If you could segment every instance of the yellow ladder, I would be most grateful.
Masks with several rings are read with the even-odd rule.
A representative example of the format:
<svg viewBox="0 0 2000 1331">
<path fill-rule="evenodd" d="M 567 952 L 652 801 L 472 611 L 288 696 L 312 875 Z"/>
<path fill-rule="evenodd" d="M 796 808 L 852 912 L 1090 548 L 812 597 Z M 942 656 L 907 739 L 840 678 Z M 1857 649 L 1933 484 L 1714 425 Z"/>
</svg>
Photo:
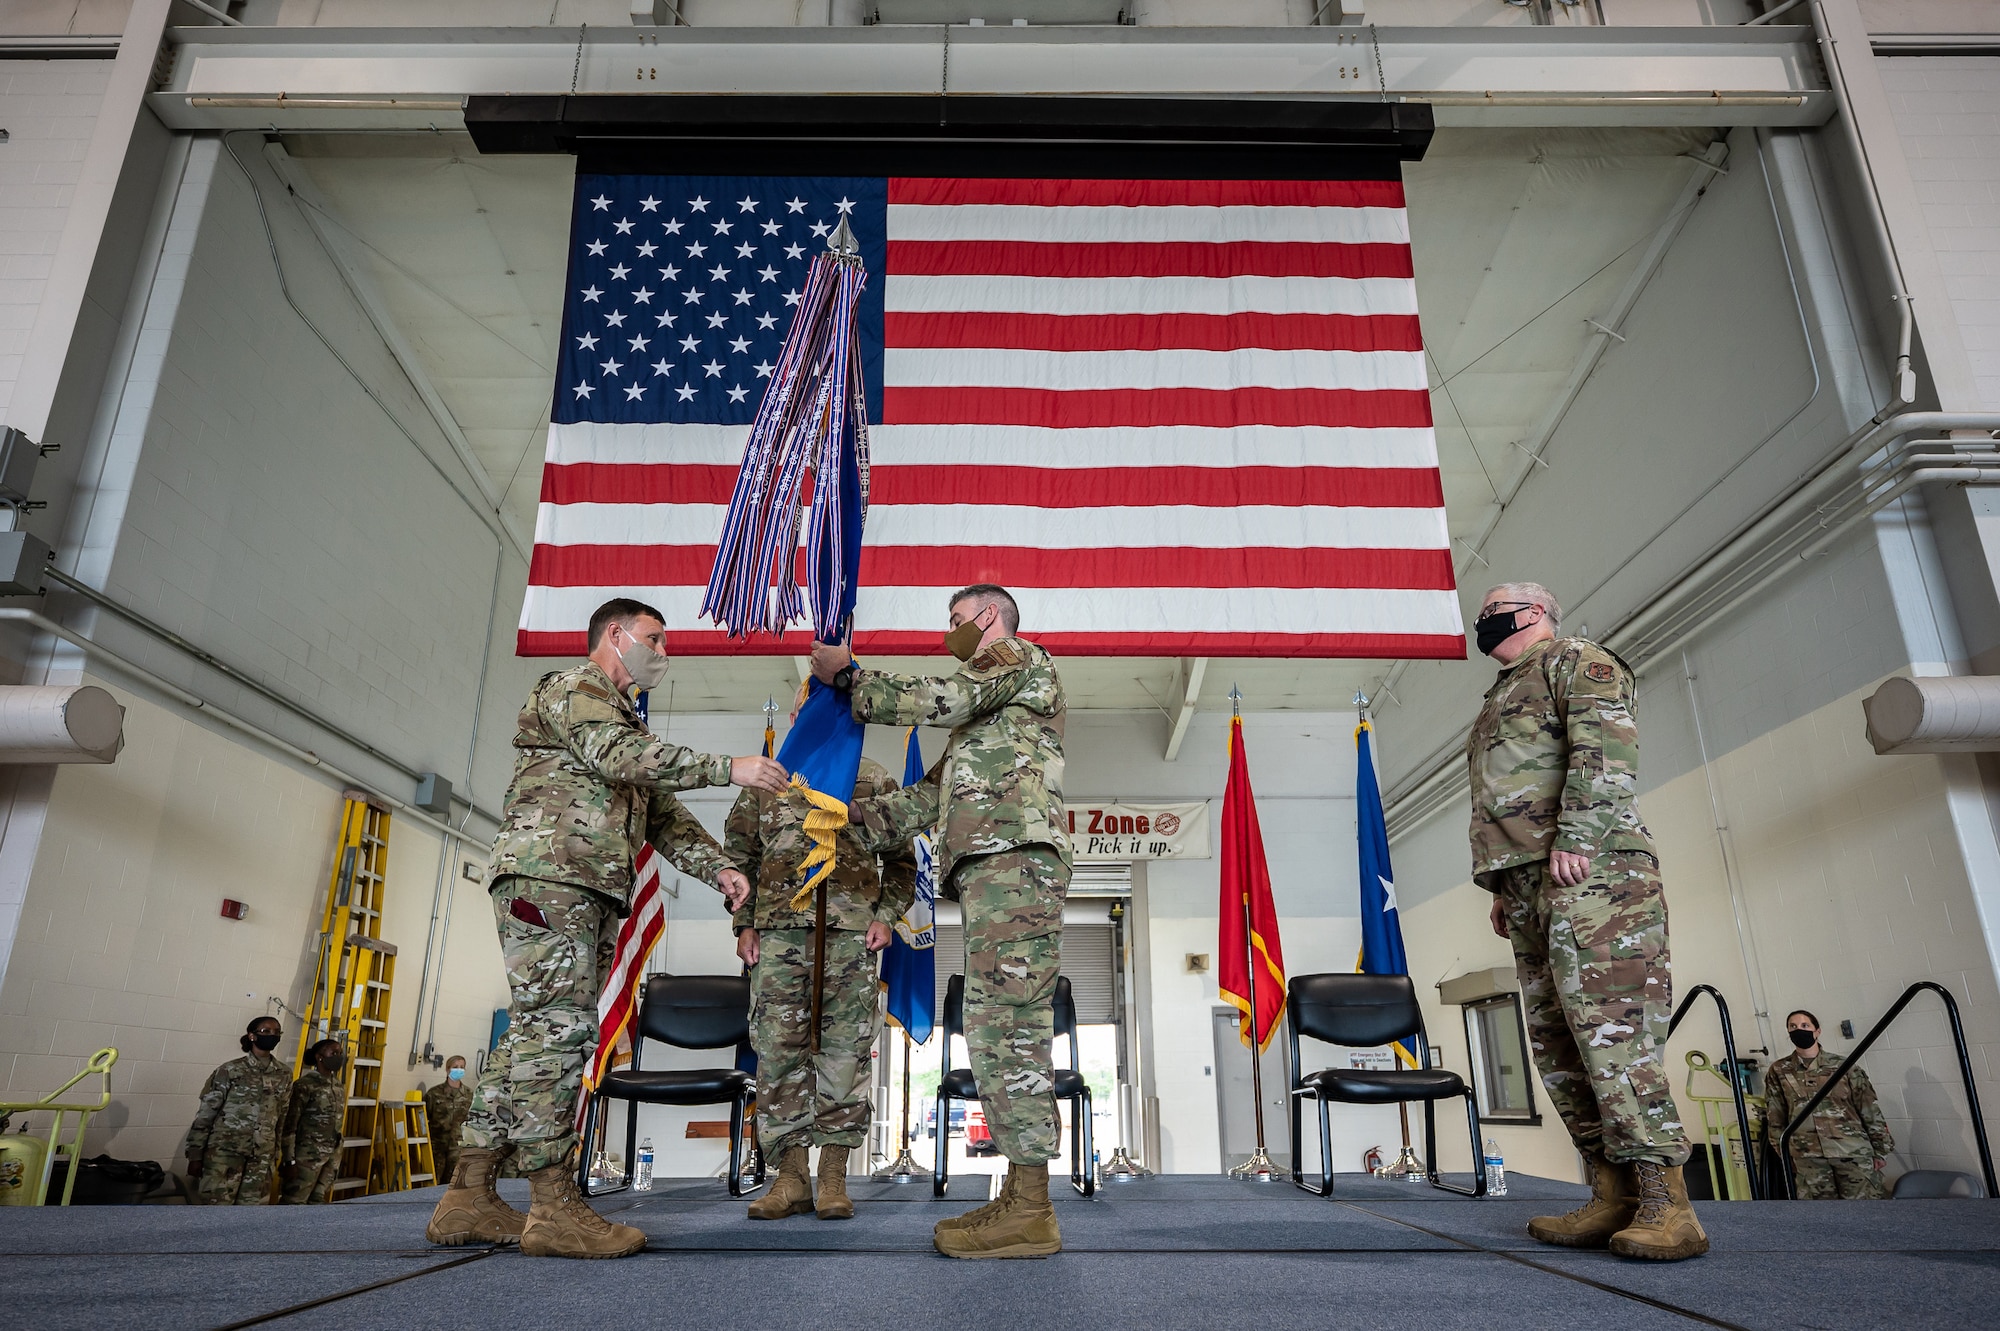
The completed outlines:
<svg viewBox="0 0 2000 1331">
<path fill-rule="evenodd" d="M 331 1190 L 332 1195 L 383 1192 L 410 1185 L 398 1182 L 390 1120 L 399 1115 L 384 1112 L 380 1102 L 396 947 L 380 939 L 391 815 L 360 791 L 345 791 L 346 803 L 317 945 L 314 981 L 294 1069 L 296 1077 L 307 1049 L 322 1039 L 339 1039 L 346 1053 L 347 1105 L 339 1170 Z"/>
<path fill-rule="evenodd" d="M 420 1091 L 406 1091 L 404 1101 L 395 1107 L 393 1127 L 395 1146 L 392 1152 L 396 1177 L 393 1188 L 397 1190 L 426 1187 L 436 1181 L 433 1147 L 428 1125 L 427 1108 Z"/>
</svg>

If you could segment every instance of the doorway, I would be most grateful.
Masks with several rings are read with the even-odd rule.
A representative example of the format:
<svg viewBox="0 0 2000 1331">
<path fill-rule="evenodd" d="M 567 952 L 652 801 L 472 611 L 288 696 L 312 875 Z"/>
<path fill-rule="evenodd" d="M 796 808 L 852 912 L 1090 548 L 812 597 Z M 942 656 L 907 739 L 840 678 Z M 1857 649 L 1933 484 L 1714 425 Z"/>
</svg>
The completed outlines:
<svg viewBox="0 0 2000 1331">
<path fill-rule="evenodd" d="M 1218 1119 L 1222 1164 L 1225 1171 L 1251 1158 L 1257 1142 L 1256 1120 L 1250 1052 L 1239 1035 L 1241 1015 L 1235 1007 L 1217 1006 L 1212 1011 Z M 1287 1029 L 1281 1025 L 1263 1052 L 1260 1063 L 1262 1077 L 1264 1140 L 1268 1157 L 1282 1170 L 1291 1164 L 1289 1149 L 1288 1089 L 1290 1061 Z"/>
</svg>

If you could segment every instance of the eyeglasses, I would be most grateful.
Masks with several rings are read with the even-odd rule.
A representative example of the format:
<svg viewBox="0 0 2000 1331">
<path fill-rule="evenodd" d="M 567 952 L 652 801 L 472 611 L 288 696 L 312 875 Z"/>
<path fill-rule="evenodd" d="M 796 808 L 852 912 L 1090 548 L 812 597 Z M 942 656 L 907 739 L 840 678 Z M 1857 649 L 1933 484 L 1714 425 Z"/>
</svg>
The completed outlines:
<svg viewBox="0 0 2000 1331">
<path fill-rule="evenodd" d="M 1538 603 L 1528 602 L 1493 602 L 1482 607 L 1482 614 L 1510 607 L 1514 608 L 1517 612 L 1522 609 L 1538 607 Z"/>
</svg>

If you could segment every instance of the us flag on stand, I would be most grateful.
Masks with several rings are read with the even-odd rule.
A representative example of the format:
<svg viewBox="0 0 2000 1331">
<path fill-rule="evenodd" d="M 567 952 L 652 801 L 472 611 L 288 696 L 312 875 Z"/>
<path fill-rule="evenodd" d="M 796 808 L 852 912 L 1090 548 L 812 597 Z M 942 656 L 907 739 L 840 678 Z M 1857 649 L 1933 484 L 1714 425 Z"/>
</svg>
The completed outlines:
<svg viewBox="0 0 2000 1331">
<path fill-rule="evenodd" d="M 1028 636 L 1060 654 L 1460 658 L 1465 654 L 1436 460 L 1401 180 L 1209 181 L 583 175 L 578 176 L 560 359 L 531 574 L 517 642 L 522 655 L 581 655 L 588 613 L 612 594 L 638 595 L 664 610 L 672 653 L 803 652 L 807 633 L 734 644 L 697 616 L 746 438 L 813 258 L 844 214 L 861 244 L 869 277 L 861 317 L 873 464 L 855 641 L 860 652 L 934 654 L 952 589 L 988 580 L 1016 591 Z"/>
</svg>

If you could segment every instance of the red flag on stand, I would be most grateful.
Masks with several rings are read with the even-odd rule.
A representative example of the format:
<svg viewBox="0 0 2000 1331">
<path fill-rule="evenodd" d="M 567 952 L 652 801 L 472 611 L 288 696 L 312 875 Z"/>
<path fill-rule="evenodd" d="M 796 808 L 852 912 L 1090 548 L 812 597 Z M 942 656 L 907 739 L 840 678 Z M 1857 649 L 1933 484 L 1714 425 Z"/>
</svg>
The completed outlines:
<svg viewBox="0 0 2000 1331">
<path fill-rule="evenodd" d="M 1218 982 L 1221 998 L 1240 1010 L 1239 1035 L 1246 1047 L 1254 1043 L 1260 1052 L 1268 1045 L 1284 1013 L 1286 982 L 1277 917 L 1245 752 L 1240 715 L 1232 719 L 1229 768 L 1222 815 L 1218 960 Z M 1252 1026 L 1252 960 L 1254 952 L 1254 1032 Z M 1245 902 L 1248 906 L 1248 937 L 1246 946 Z"/>
</svg>

